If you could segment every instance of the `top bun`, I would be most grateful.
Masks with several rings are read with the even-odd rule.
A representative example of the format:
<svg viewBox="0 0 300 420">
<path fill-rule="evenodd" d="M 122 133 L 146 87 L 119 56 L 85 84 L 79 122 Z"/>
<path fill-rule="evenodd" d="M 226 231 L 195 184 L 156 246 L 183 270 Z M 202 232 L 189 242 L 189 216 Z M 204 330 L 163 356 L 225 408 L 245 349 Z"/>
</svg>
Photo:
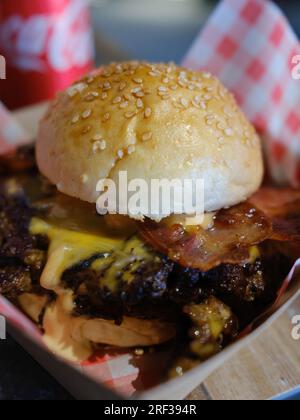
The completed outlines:
<svg viewBox="0 0 300 420">
<path fill-rule="evenodd" d="M 58 95 L 41 123 L 37 144 L 37 158 L 39 169 L 61 192 L 88 202 L 96 202 L 99 195 L 95 189 L 100 179 L 109 178 L 118 183 L 119 171 L 127 171 L 128 181 L 141 178 L 149 182 L 153 179 L 203 179 L 205 183 L 205 211 L 210 212 L 235 205 L 249 198 L 260 186 L 263 176 L 263 161 L 260 141 L 254 129 L 238 107 L 232 94 L 214 77 L 208 73 L 190 71 L 172 64 L 151 64 L 144 62 L 127 62 L 103 67 Z M 147 217 L 158 218 L 145 212 Z"/>
</svg>

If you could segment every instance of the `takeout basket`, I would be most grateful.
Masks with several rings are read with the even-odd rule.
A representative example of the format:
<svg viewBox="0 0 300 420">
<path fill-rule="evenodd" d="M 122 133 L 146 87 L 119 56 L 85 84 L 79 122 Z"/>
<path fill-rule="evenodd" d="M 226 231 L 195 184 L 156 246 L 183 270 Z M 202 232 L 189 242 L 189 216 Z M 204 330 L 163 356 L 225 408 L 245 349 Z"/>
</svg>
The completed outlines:
<svg viewBox="0 0 300 420">
<path fill-rule="evenodd" d="M 269 169 L 274 179 L 281 184 L 286 182 L 299 187 L 300 175 L 299 157 L 300 153 L 300 81 L 292 79 L 292 57 L 300 52 L 299 42 L 281 13 L 271 2 L 262 0 L 224 0 L 217 9 L 183 61 L 184 65 L 191 68 L 210 70 L 220 78 L 226 86 L 234 92 L 242 108 L 262 135 Z M 98 354 L 90 361 L 77 366 L 55 358 L 44 346 L 41 335 L 37 327 L 10 303 L 0 296 L 0 313 L 4 315 L 9 322 L 11 334 L 77 398 L 84 399 L 129 398 L 146 399 L 181 399 L 185 397 L 211 373 L 270 326 L 300 294 L 300 277 L 296 275 L 300 264 L 299 259 L 285 281 L 277 301 L 260 319 L 256 320 L 251 328 L 252 332 L 220 353 L 179 378 L 157 386 L 158 374 L 168 359 L 168 353 L 160 352 L 143 356 L 136 356 L 121 351 L 114 354 Z M 18 113 L 18 119 L 22 124 L 17 125 L 11 114 L 2 107 L 0 109 L 0 154 L 12 149 L 18 144 L 23 144 L 33 139 L 36 133 L 38 122 L 45 109 L 45 105 Z"/>
</svg>

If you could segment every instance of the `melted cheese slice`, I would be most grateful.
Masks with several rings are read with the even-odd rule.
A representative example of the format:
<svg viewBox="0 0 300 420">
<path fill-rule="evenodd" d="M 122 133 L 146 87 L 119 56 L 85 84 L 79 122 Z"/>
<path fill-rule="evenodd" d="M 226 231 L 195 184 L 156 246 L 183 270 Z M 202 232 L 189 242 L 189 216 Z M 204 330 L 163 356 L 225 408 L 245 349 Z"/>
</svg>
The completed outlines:
<svg viewBox="0 0 300 420">
<path fill-rule="evenodd" d="M 105 259 L 112 252 L 123 247 L 125 239 L 113 238 L 102 236 L 93 235 L 88 233 L 82 233 L 61 228 L 37 218 L 31 220 L 30 231 L 31 235 L 44 235 L 48 237 L 50 241 L 47 263 L 41 278 L 41 286 L 48 290 L 58 292 L 62 275 L 66 270 L 83 261 L 87 260 L 96 255 L 102 255 Z"/>
</svg>

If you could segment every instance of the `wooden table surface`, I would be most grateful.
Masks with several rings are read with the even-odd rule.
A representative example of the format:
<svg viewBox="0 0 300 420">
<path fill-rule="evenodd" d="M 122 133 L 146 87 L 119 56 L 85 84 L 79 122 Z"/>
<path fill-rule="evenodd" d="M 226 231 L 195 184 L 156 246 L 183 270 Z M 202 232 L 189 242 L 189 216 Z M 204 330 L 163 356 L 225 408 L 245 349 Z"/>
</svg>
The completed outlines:
<svg viewBox="0 0 300 420">
<path fill-rule="evenodd" d="M 294 315 L 300 315 L 300 298 L 287 310 L 287 312 L 279 319 L 264 333 L 259 338 L 254 340 L 250 347 L 241 351 L 232 359 L 226 363 L 206 380 L 203 384 L 190 395 L 187 399 L 196 400 L 265 400 L 300 385 L 300 340 L 297 341 L 292 338 L 292 319 Z"/>
<path fill-rule="evenodd" d="M 300 385 L 300 340 L 296 341 L 292 337 L 292 317 L 300 314 L 300 297 L 277 322 L 258 338 L 253 341 L 250 347 L 241 351 L 213 374 L 187 398 L 194 400 L 265 400 Z M 29 108 L 26 112 L 17 112 L 16 116 L 34 138 L 37 128 L 37 124 L 32 125 L 33 120 L 38 120 L 45 110 L 45 106 Z"/>
</svg>

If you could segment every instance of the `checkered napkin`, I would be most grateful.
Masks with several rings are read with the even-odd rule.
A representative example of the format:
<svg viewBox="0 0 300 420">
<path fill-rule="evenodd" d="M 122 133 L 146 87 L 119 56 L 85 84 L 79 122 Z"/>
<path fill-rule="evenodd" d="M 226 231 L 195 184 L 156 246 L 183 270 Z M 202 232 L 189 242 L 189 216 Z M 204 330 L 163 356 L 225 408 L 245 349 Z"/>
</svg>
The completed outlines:
<svg viewBox="0 0 300 420">
<path fill-rule="evenodd" d="M 300 81 L 292 80 L 292 57 L 300 54 L 299 42 L 278 8 L 268 1 L 258 0 L 224 0 L 214 13 L 204 30 L 194 44 L 184 60 L 184 65 L 196 69 L 206 68 L 218 76 L 235 94 L 248 117 L 252 120 L 264 138 L 272 173 L 279 181 L 289 181 L 295 184 L 300 183 Z M 125 395 L 131 395 L 138 389 L 148 388 L 156 383 L 169 355 L 157 354 L 145 356 L 141 358 L 120 352 L 116 355 L 103 354 L 95 355 L 92 359 L 76 368 L 98 381 Z M 10 150 L 17 144 L 22 144 L 30 140 L 24 131 L 12 118 L 0 103 L 0 153 Z M 0 313 L 4 314 L 14 326 L 24 332 L 35 342 L 41 343 L 41 337 L 36 327 L 12 305 L 0 296 Z"/>
<path fill-rule="evenodd" d="M 300 43 L 285 17 L 275 4 L 267 0 L 224 0 L 216 10 L 188 53 L 184 61 L 185 66 L 194 69 L 207 69 L 220 78 L 225 85 L 234 93 L 240 105 L 249 119 L 253 122 L 263 139 L 271 174 L 278 182 L 288 182 L 295 186 L 300 186 L 300 79 L 296 80 L 296 66 L 300 58 Z"/>
</svg>

